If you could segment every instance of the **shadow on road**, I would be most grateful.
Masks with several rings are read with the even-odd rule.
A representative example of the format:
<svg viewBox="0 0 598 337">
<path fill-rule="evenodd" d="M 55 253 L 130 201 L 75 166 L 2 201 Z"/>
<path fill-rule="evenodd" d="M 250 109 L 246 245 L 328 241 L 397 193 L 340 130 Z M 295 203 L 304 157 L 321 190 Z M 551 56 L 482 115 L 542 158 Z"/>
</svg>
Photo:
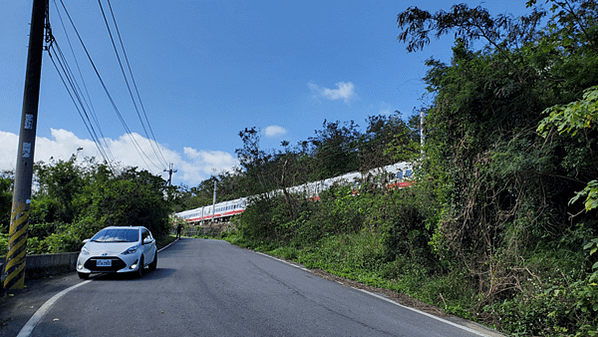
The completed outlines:
<svg viewBox="0 0 598 337">
<path fill-rule="evenodd" d="M 137 278 L 136 273 L 111 273 L 101 274 L 94 278 L 93 277 L 93 281 L 111 281 L 115 280 L 130 281 L 134 282 L 154 280 L 162 279 L 170 277 L 175 273 L 175 269 L 167 268 L 159 268 L 150 272 L 147 268 L 141 278 Z"/>
</svg>

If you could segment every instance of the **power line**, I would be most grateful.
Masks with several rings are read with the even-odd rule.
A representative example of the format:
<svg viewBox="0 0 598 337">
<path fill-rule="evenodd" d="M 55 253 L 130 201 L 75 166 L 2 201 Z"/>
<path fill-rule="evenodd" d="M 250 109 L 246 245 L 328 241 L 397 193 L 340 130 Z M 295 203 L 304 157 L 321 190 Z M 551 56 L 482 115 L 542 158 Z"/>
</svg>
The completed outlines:
<svg viewBox="0 0 598 337">
<path fill-rule="evenodd" d="M 90 111 L 90 114 L 100 134 L 102 140 L 104 140 L 104 145 L 107 149 L 109 144 L 107 144 L 99 123 L 95 109 L 92 103 L 90 95 L 83 76 L 81 70 L 79 63 L 76 56 L 67 30 L 61 15 L 58 7 L 55 2 L 54 2 L 61 24 L 63 28 L 64 33 L 76 66 L 78 71 L 79 77 L 83 85 L 85 96 L 81 96 L 88 99 L 84 100 Z"/>
<path fill-rule="evenodd" d="M 112 165 L 114 159 L 106 142 L 96 115 L 78 62 L 61 15 L 55 3 L 60 21 L 66 36 L 67 41 L 76 64 L 87 98 L 82 93 L 81 88 L 68 63 L 67 59 L 55 39 L 48 22 L 48 32 L 47 41 L 49 45 L 47 48 L 50 58 L 56 69 L 83 122 L 96 146 L 100 154 L 111 170 L 114 174 L 114 169 Z M 96 132 L 96 128 L 101 136 L 101 139 Z M 55 61 L 53 54 L 57 56 Z"/>
<path fill-rule="evenodd" d="M 164 157 L 159 146 L 155 145 L 160 143 L 158 143 L 152 128 L 139 92 L 126 51 L 110 1 L 111 0 L 107 0 L 113 24 L 114 25 L 119 42 L 131 81 L 135 89 L 136 96 L 142 111 L 145 118 L 145 124 L 132 92 L 118 52 L 118 49 L 114 41 L 113 36 L 102 5 L 100 0 L 98 0 L 99 5 L 114 49 L 124 78 L 132 101 L 148 141 L 149 139 L 154 140 L 154 144 L 150 141 L 150 144 L 154 153 L 163 166 L 166 166 L 167 162 Z M 150 132 L 148 135 L 148 128 Z"/>
<path fill-rule="evenodd" d="M 105 83 L 96 66 L 91 56 L 68 11 L 62 0 L 59 0 L 64 10 L 66 15 L 70 22 L 73 29 L 76 34 L 81 45 L 95 73 L 117 116 L 122 125 L 136 150 L 140 155 L 145 165 L 149 167 L 146 158 L 151 162 L 150 158 L 143 150 L 133 135 L 120 111 L 117 106 Z M 160 168 L 159 166 L 152 162 L 153 166 Z"/>
<path fill-rule="evenodd" d="M 66 61 L 62 52 L 54 41 L 48 50 L 50 58 L 56 69 L 64 85 L 87 129 L 101 155 L 108 164 L 112 168 L 110 159 L 107 150 L 102 145 L 99 139 L 87 112 L 83 104 L 76 80 L 73 78 L 72 73 Z M 57 61 L 53 56 L 53 52 L 57 57 Z"/>
</svg>

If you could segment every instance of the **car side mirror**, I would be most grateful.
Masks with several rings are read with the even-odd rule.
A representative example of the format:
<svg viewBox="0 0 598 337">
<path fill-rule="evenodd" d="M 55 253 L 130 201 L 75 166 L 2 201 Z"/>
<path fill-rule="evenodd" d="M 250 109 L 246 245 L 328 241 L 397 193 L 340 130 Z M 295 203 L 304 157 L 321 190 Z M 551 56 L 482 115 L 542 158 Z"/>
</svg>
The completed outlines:
<svg viewBox="0 0 598 337">
<path fill-rule="evenodd" d="M 143 241 L 143 244 L 149 244 L 153 242 L 154 241 L 153 239 L 148 237 L 149 238 L 145 238 Z"/>
<path fill-rule="evenodd" d="M 83 244 L 85 244 L 89 242 L 91 240 L 89 239 L 84 239 L 83 242 Z"/>
</svg>

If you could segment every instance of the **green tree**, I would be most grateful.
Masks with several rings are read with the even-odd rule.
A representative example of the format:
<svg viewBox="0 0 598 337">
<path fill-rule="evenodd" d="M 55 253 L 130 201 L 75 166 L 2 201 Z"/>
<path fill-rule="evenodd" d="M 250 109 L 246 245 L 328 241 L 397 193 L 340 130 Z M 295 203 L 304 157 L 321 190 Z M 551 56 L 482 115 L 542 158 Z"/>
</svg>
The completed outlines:
<svg viewBox="0 0 598 337">
<path fill-rule="evenodd" d="M 146 171 L 139 171 L 135 168 L 127 168 L 115 175 L 105 164 L 96 164 L 92 158 L 82 163 L 78 163 L 74 154 L 68 161 L 54 161 L 48 164 L 41 163 L 36 165 L 36 180 L 38 188 L 32 199 L 32 209 L 29 231 L 30 243 L 27 250 L 31 253 L 53 253 L 79 250 L 83 240 L 90 237 L 103 227 L 112 225 L 119 226 L 142 225 L 148 227 L 159 241 L 169 232 L 168 218 L 172 211 L 173 187 L 168 187 L 163 179 Z"/>
<path fill-rule="evenodd" d="M 120 174 L 113 177 L 106 166 L 100 164 L 93 173 L 90 184 L 85 187 L 75 204 L 82 211 L 77 219 L 79 223 L 89 225 L 85 234 L 90 235 L 99 229 L 108 226 L 134 226 L 141 225 L 147 227 L 158 238 L 167 235 L 169 230 L 168 219 L 170 212 L 170 205 L 165 196 L 166 182 L 165 180 L 146 171 L 139 171 L 135 168 L 128 168 Z"/>
<path fill-rule="evenodd" d="M 513 295 L 513 284 L 526 276 L 514 272 L 519 266 L 518 256 L 532 254 L 537 247 L 567 248 L 579 253 L 588 233 L 576 230 L 584 222 L 584 231 L 594 232 L 598 229 L 591 215 L 570 221 L 567 213 L 578 214 L 579 207 L 566 203 L 590 180 L 582 177 L 595 177 L 598 173 L 594 158 L 588 152 L 596 146 L 592 141 L 581 144 L 578 140 L 551 138 L 549 142 L 535 131 L 543 118 L 542 111 L 551 106 L 580 99 L 584 89 L 598 83 L 598 55 L 595 50 L 597 9 L 593 1 L 550 1 L 554 4 L 546 29 L 539 26 L 548 13 L 535 9 L 529 15 L 519 19 L 504 15 L 493 17 L 483 8 L 469 8 L 466 4 L 454 5 L 449 12 L 441 11 L 433 14 L 413 7 L 398 15 L 399 40 L 406 42 L 408 51 L 420 50 L 430 42 L 430 37 L 454 33 L 456 40 L 450 65 L 430 58 L 426 63 L 430 68 L 425 79 L 429 86 L 428 90 L 436 95 L 433 105 L 427 109 L 425 155 L 421 170 L 426 176 L 418 183 L 434 192 L 439 212 L 432 247 L 440 257 L 461 263 L 475 276 L 488 301 L 507 298 Z M 481 39 L 486 43 L 480 50 L 473 50 L 474 42 Z M 561 233 L 576 233 L 564 240 Z"/>
<path fill-rule="evenodd" d="M 585 197 L 585 211 L 588 212 L 594 209 L 598 208 L 598 181 L 595 174 L 598 169 L 597 136 L 598 138 L 598 87 L 595 86 L 586 90 L 582 100 L 577 101 L 564 105 L 556 105 L 545 110 L 547 117 L 543 119 L 537 129 L 543 137 L 548 137 L 556 132 L 560 135 L 571 137 L 576 140 L 579 144 L 575 159 L 578 164 L 575 168 L 577 172 L 578 179 L 586 179 L 587 183 L 584 189 L 577 193 L 575 197 L 571 199 L 571 203 L 576 202 L 580 197 Z"/>
<path fill-rule="evenodd" d="M 36 192 L 33 198 L 35 204 L 32 208 L 32 218 L 36 222 L 53 222 L 68 223 L 72 222 L 76 215 L 77 211 L 73 203 L 74 198 L 80 193 L 82 188 L 86 185 L 85 176 L 85 169 L 77 163 L 77 157 L 74 153 L 68 161 L 59 160 L 57 161 L 52 160 L 47 164 L 42 162 L 36 163 L 34 168 L 35 172 L 36 184 L 39 188 Z"/>
<path fill-rule="evenodd" d="M 0 233 L 8 233 L 10 222 L 10 217 L 12 205 L 12 200 L 13 196 L 12 194 L 13 180 L 9 172 L 4 172 L 0 178 Z"/>
<path fill-rule="evenodd" d="M 275 189 L 275 186 L 269 177 L 269 172 L 272 155 L 263 150 L 260 146 L 260 131 L 254 127 L 240 132 L 239 133 L 243 143 L 243 147 L 236 150 L 239 161 L 244 170 L 246 176 L 244 189 L 246 189 L 248 195 L 261 194 Z"/>
<path fill-rule="evenodd" d="M 389 116 L 384 115 L 370 116 L 366 121 L 368 125 L 365 133 L 360 136 L 359 141 L 360 171 L 364 172 L 374 168 L 392 164 L 399 161 L 409 161 L 420 157 L 420 130 L 419 116 L 413 116 L 406 122 L 402 119 L 399 111 L 395 111 L 395 113 Z"/>
<path fill-rule="evenodd" d="M 348 172 L 357 171 L 359 167 L 358 139 L 360 134 L 358 126 L 354 121 L 346 122 L 342 125 L 340 121 L 332 122 L 327 122 L 326 119 L 323 123 L 323 129 L 315 131 L 316 135 L 308 139 L 313 146 L 313 154 L 314 159 L 320 166 L 316 176 L 310 180 L 319 180 L 341 175 Z"/>
</svg>

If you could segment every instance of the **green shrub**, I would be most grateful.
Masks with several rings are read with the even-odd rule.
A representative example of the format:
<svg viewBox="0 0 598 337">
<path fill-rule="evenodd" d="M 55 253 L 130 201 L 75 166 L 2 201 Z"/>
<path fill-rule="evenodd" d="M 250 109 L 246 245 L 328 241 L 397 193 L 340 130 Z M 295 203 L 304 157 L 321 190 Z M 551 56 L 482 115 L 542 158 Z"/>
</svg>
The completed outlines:
<svg viewBox="0 0 598 337">
<path fill-rule="evenodd" d="M 6 255 L 8 251 L 8 245 L 9 235 L 7 234 L 0 233 L 0 256 L 6 256 Z"/>
<path fill-rule="evenodd" d="M 577 252 L 566 249 L 558 250 L 538 250 L 526 258 L 522 258 L 520 265 L 512 268 L 521 270 L 521 274 L 517 275 L 519 291 L 514 296 L 486 305 L 483 309 L 485 313 L 492 317 L 494 324 L 516 336 L 540 335 L 545 336 L 587 336 L 594 335 L 598 329 L 598 279 L 587 269 L 587 255 L 582 251 Z"/>
<path fill-rule="evenodd" d="M 279 247 L 275 249 L 267 253 L 289 260 L 296 260 L 298 256 L 298 251 L 296 248 L 292 247 Z"/>
<path fill-rule="evenodd" d="M 486 306 L 485 311 L 500 318 L 500 326 L 514 336 L 529 336 L 533 335 L 552 336 L 581 336 L 598 335 L 598 306 L 598 290 L 595 284 L 585 280 L 566 285 L 538 286 L 535 292 L 526 292 L 510 300 Z"/>
<path fill-rule="evenodd" d="M 49 222 L 39 223 L 31 222 L 28 228 L 28 234 L 27 232 L 28 237 L 35 237 L 42 240 L 51 235 L 51 234 L 56 232 L 58 228 L 60 228 L 61 224 L 57 222 Z"/>
</svg>

